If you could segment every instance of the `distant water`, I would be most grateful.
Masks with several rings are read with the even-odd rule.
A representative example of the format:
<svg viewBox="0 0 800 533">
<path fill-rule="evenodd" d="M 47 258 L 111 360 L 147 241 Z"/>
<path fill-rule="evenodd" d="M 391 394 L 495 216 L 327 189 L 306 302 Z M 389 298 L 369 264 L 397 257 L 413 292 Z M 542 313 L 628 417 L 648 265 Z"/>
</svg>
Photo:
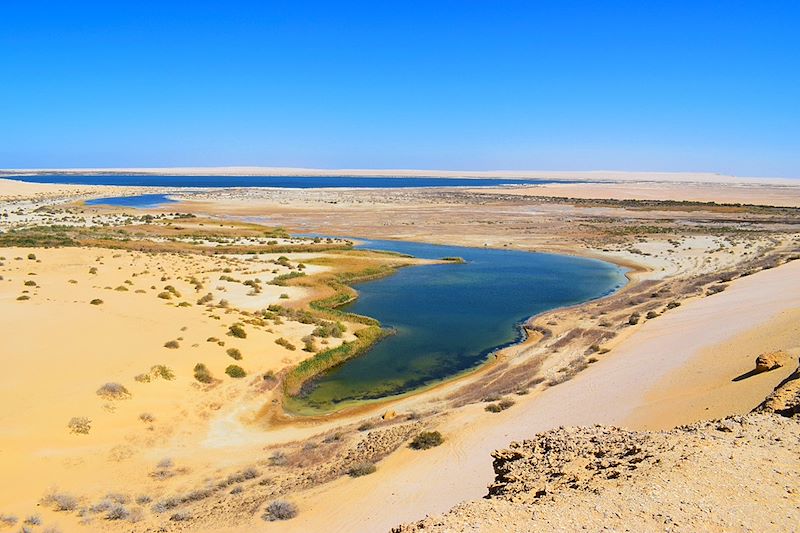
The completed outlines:
<svg viewBox="0 0 800 533">
<path fill-rule="evenodd" d="M 35 176 L 14 176 L 9 178 L 25 182 L 92 185 L 149 186 L 172 187 L 211 187 L 215 188 L 234 187 L 263 187 L 303 189 L 310 188 L 403 188 L 456 187 L 479 187 L 509 185 L 522 185 L 554 183 L 557 181 L 542 179 L 487 178 L 395 177 L 360 177 L 338 176 L 327 177 L 311 176 L 254 176 L 250 177 L 230 176 L 163 176 L 149 175 L 145 176 L 129 175 L 39 175 Z M 568 183 L 560 179 L 557 183 Z"/>
<path fill-rule="evenodd" d="M 143 195 L 112 197 L 93 199 L 85 201 L 86 205 L 100 205 L 119 206 L 141 208 L 155 207 L 171 203 L 177 203 L 177 201 L 169 198 L 165 195 L 159 194 L 143 194 Z"/>
<path fill-rule="evenodd" d="M 520 324 L 533 315 L 556 308 L 576 304 L 607 295 L 626 284 L 625 271 L 612 264 L 596 260 L 559 255 L 479 248 L 471 248 L 392 241 L 368 241 L 360 247 L 398 252 L 422 258 L 462 257 L 466 263 L 406 267 L 389 277 L 357 284 L 359 298 L 344 310 L 376 318 L 386 327 L 395 328 L 396 334 L 381 341 L 368 352 L 341 365 L 318 379 L 311 390 L 303 397 L 289 402 L 289 408 L 297 412 L 326 412 L 353 402 L 377 399 L 404 393 L 454 376 L 483 362 L 489 353 L 497 348 L 520 340 Z"/>
</svg>

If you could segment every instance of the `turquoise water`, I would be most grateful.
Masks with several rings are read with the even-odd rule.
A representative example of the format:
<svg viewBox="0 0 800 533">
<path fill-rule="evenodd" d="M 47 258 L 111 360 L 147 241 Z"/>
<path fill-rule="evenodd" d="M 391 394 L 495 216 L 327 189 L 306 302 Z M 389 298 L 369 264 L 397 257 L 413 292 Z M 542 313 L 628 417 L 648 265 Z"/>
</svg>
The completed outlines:
<svg viewBox="0 0 800 533">
<path fill-rule="evenodd" d="M 176 203 L 177 201 L 173 200 L 162 194 L 141 194 L 143 195 L 112 197 L 100 198 L 85 201 L 86 205 L 100 205 L 119 206 L 141 208 L 155 207 L 171 203 Z"/>
<path fill-rule="evenodd" d="M 154 176 L 132 175 L 38 175 L 36 176 L 11 176 L 10 179 L 39 183 L 48 183 L 94 185 L 147 186 L 174 187 L 264 187 L 287 188 L 363 188 L 466 187 L 555 183 L 555 180 L 538 179 L 490 178 L 392 177 L 312 176 Z M 569 183 L 559 179 L 557 183 Z"/>
<path fill-rule="evenodd" d="M 607 295 L 623 286 L 626 281 L 623 269 L 601 261 L 559 255 L 390 241 L 368 241 L 361 247 L 398 252 L 422 258 L 462 257 L 467 263 L 407 267 L 388 277 L 355 285 L 360 297 L 342 310 L 377 318 L 384 326 L 395 329 L 395 334 L 382 340 L 368 352 L 330 371 L 311 384 L 300 399 L 291 402 L 290 408 L 300 411 L 329 411 L 353 402 L 379 399 L 408 392 L 456 375 L 485 361 L 488 354 L 499 347 L 521 340 L 520 324 L 531 316 L 555 308 L 576 304 Z"/>
</svg>

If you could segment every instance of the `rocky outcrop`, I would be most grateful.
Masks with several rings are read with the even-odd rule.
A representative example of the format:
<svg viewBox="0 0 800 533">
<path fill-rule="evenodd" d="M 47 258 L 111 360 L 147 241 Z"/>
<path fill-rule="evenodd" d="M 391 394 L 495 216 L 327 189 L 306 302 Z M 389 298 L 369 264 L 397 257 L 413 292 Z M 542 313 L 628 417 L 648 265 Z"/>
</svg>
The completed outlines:
<svg viewBox="0 0 800 533">
<path fill-rule="evenodd" d="M 557 428 L 493 453 L 496 477 L 485 499 L 462 504 L 444 515 L 397 527 L 393 531 L 400 533 L 419 531 L 431 532 L 502 531 L 506 532 L 599 530 L 632 531 L 793 531 L 800 520 L 800 418 L 788 418 L 766 413 L 752 413 L 658 432 L 637 432 L 611 427 Z"/>
<path fill-rule="evenodd" d="M 756 358 L 755 365 L 755 371 L 758 373 L 769 371 L 782 367 L 791 360 L 790 356 L 785 352 L 780 350 L 778 351 L 763 353 Z"/>
<path fill-rule="evenodd" d="M 774 413 L 783 416 L 790 417 L 800 413 L 800 365 L 795 371 L 780 384 L 776 388 L 770 396 L 753 411 L 760 412 Z"/>
</svg>

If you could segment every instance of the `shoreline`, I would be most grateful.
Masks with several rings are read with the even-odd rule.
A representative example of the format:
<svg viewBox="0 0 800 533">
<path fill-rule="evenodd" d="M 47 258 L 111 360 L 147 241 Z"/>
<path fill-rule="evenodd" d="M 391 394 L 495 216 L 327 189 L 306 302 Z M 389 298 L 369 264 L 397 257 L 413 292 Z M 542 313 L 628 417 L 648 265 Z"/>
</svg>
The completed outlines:
<svg viewBox="0 0 800 533">
<path fill-rule="evenodd" d="M 514 326 L 518 333 L 516 339 L 488 349 L 481 353 L 482 361 L 474 366 L 426 385 L 398 394 L 386 397 L 364 400 L 354 400 L 326 412 L 304 413 L 285 409 L 285 396 L 280 403 L 281 412 L 268 414 L 270 421 L 285 424 L 294 421 L 327 421 L 345 419 L 355 416 L 361 416 L 374 410 L 380 410 L 395 404 L 424 394 L 443 389 L 450 385 L 465 384 L 491 369 L 499 360 L 499 352 L 506 352 L 506 357 L 512 357 L 535 344 L 539 339 L 532 343 L 527 342 L 531 339 L 530 331 L 535 331 L 534 321 L 552 313 L 573 310 L 579 310 L 593 303 L 620 295 L 635 286 L 637 275 L 650 271 L 648 266 L 618 258 L 608 258 L 600 257 L 596 254 L 582 254 L 576 249 L 571 254 L 525 250 L 513 250 L 529 253 L 564 255 L 599 261 L 617 266 L 628 281 L 623 286 L 606 294 L 578 303 L 549 309 L 520 320 Z M 304 379 L 300 386 L 349 361 L 354 358 L 366 355 L 373 346 L 384 337 L 381 337 L 358 352 Z M 349 280 L 345 285 L 353 291 L 354 297 L 346 302 L 339 303 L 336 307 L 350 303 L 358 297 L 358 292 L 350 283 L 375 280 L 393 275 L 398 269 L 393 269 L 376 276 L 371 276 Z M 358 235 L 345 237 L 330 235 L 332 237 L 356 242 L 367 238 Z M 315 300 L 308 304 L 312 309 L 324 312 L 314 306 Z M 396 239 L 400 242 L 422 242 L 420 241 Z M 482 249 L 477 247 L 463 246 L 467 248 Z M 365 317 L 378 322 L 373 317 Z M 502 247 L 493 249 L 503 251 Z"/>
</svg>

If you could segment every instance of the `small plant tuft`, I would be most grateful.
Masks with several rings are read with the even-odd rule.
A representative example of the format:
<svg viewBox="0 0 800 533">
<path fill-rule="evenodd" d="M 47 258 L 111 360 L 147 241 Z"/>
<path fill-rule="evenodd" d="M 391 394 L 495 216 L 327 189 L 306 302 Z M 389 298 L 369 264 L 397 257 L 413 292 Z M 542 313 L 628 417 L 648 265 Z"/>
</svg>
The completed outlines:
<svg viewBox="0 0 800 533">
<path fill-rule="evenodd" d="M 414 449 L 423 450 L 438 446 L 442 444 L 444 440 L 440 432 L 438 431 L 423 431 L 412 440 L 409 446 Z"/>
</svg>

